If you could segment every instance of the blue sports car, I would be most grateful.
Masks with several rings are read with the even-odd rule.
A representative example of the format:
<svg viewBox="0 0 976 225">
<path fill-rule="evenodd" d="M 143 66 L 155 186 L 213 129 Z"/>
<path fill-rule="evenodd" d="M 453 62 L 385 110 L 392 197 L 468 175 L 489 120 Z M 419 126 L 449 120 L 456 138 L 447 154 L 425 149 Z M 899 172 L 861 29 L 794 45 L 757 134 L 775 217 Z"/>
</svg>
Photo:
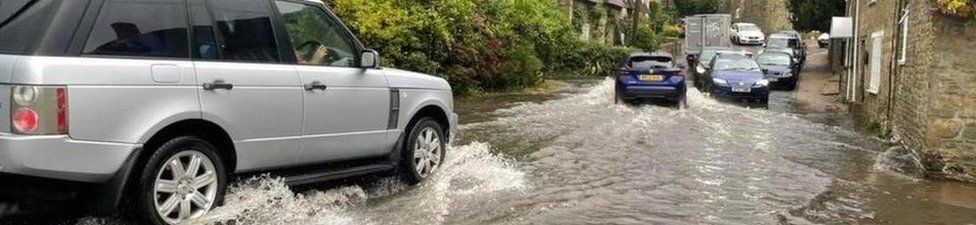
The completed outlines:
<svg viewBox="0 0 976 225">
<path fill-rule="evenodd" d="M 752 58 L 739 54 L 720 54 L 713 59 L 710 63 L 711 66 L 707 72 L 707 77 L 711 79 L 706 89 L 714 96 L 718 98 L 741 100 L 754 100 L 764 104 L 768 103 L 770 93 L 769 86 L 769 81 L 764 78 L 764 74 L 758 63 Z"/>
<path fill-rule="evenodd" d="M 632 102 L 642 100 L 663 100 L 671 102 L 680 107 L 685 104 L 685 95 L 687 90 L 685 77 L 681 68 L 678 68 L 672 55 L 664 52 L 656 52 L 652 53 L 636 53 L 631 55 L 628 59 L 621 63 L 616 80 L 615 103 Z"/>
</svg>

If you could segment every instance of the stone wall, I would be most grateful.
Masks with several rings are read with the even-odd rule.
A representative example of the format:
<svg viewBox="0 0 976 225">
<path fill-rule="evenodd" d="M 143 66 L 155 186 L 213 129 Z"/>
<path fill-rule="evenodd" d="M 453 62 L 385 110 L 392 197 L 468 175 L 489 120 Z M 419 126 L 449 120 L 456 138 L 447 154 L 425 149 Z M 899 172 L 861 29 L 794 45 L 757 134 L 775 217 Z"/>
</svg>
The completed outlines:
<svg viewBox="0 0 976 225">
<path fill-rule="evenodd" d="M 909 1 L 908 7 L 913 13 L 909 16 L 910 26 L 908 37 L 907 57 L 906 64 L 899 67 L 899 72 L 895 80 L 895 85 L 890 126 L 895 139 L 901 140 L 908 148 L 918 151 L 924 151 L 926 137 L 929 132 L 930 123 L 928 116 L 931 110 L 930 101 L 934 96 L 931 90 L 930 80 L 931 68 L 937 54 L 934 45 L 937 32 L 933 25 L 932 17 L 933 13 L 931 8 L 926 3 L 917 1 Z M 931 160 L 938 158 L 931 154 L 922 153 L 922 158 L 928 166 L 939 160 Z"/>
<path fill-rule="evenodd" d="M 976 57 L 976 23 L 949 18 L 938 13 L 931 16 L 935 32 L 933 46 L 933 56 L 930 71 L 922 73 L 930 79 L 931 95 L 935 96 L 931 101 L 928 116 L 929 127 L 925 142 L 924 152 L 931 168 L 945 174 L 950 178 L 976 182 L 976 68 L 974 64 Z"/>
<path fill-rule="evenodd" d="M 761 27 L 765 33 L 774 33 L 783 30 L 792 29 L 792 23 L 789 19 L 789 13 L 786 0 L 727 0 L 726 4 L 721 8 L 722 12 L 735 16 L 736 10 L 741 8 L 740 18 L 735 20 L 735 22 L 745 22 L 754 23 Z"/>
<path fill-rule="evenodd" d="M 853 115 L 861 126 L 882 124 L 885 131 L 890 131 L 893 137 L 918 153 L 927 169 L 936 175 L 963 181 L 976 182 L 976 68 L 973 64 L 976 57 L 976 24 L 970 20 L 963 20 L 947 17 L 934 10 L 929 1 L 909 1 L 906 6 L 910 9 L 908 41 L 906 64 L 898 66 L 897 61 L 901 47 L 895 39 L 900 37 L 897 12 L 897 1 L 878 1 L 874 3 L 862 2 L 858 41 L 867 40 L 861 55 L 871 48 L 871 33 L 881 30 L 885 31 L 881 88 L 877 95 L 867 94 L 863 89 L 868 81 L 869 71 L 864 56 L 856 61 L 865 73 L 858 73 L 853 78 L 863 85 L 858 85 L 858 100 L 852 107 Z"/>
</svg>

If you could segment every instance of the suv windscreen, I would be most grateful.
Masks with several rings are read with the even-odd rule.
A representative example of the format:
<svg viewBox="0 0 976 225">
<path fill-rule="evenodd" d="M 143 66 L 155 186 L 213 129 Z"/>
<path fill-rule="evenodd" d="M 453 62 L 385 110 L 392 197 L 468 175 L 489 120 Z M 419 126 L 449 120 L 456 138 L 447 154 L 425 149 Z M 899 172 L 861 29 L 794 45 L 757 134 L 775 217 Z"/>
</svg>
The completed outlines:
<svg viewBox="0 0 976 225">
<path fill-rule="evenodd" d="M 180 0 L 110 0 L 103 7 L 101 11 L 85 46 L 84 54 L 91 55 L 101 55 L 176 58 L 188 58 L 188 33 L 184 1 Z M 150 7 L 154 10 L 142 10 Z"/>
</svg>

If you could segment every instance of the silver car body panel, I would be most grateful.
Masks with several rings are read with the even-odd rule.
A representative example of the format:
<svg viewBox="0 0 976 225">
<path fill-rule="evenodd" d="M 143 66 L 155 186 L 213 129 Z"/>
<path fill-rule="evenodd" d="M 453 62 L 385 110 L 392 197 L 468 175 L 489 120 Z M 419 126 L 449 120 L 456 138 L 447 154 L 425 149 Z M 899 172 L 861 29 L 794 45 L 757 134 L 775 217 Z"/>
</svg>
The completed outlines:
<svg viewBox="0 0 976 225">
<path fill-rule="evenodd" d="M 293 66 L 276 64 L 210 62 L 200 61 L 194 62 L 200 82 L 199 86 L 219 80 L 234 85 L 233 89 L 199 90 L 203 119 L 213 122 L 223 127 L 234 141 L 238 159 L 236 171 L 240 172 L 287 166 L 293 164 L 300 147 L 303 123 L 303 98 L 304 90 L 298 74 Z"/>
<path fill-rule="evenodd" d="M 395 69 L 386 69 L 389 82 L 392 88 L 400 90 L 401 105 L 400 116 L 400 122 L 397 127 L 398 131 L 403 132 L 407 127 L 407 123 L 414 115 L 425 107 L 430 106 L 434 106 L 444 110 L 449 121 L 449 143 L 456 136 L 457 128 L 457 115 L 453 113 L 453 95 L 449 83 L 445 80 L 441 78 L 419 73 Z"/>
<path fill-rule="evenodd" d="M 10 96 L 11 90 L 11 86 L 4 84 L 0 84 L 0 134 L 9 133 L 11 128 L 10 119 L 11 119 L 10 115 L 11 111 L 10 107 L 12 107 L 10 103 L 10 97 L 5 96 Z"/>
<path fill-rule="evenodd" d="M 327 86 L 326 90 L 317 90 L 305 91 L 305 120 L 302 149 L 296 160 L 297 164 L 308 164 L 320 162 L 360 158 L 388 154 L 395 144 L 394 133 L 387 130 L 390 108 L 390 89 L 383 70 L 321 66 L 302 66 L 295 66 L 304 84 L 316 82 Z"/>
<path fill-rule="evenodd" d="M 71 139 L 79 140 L 125 143 L 142 143 L 148 140 L 150 131 L 161 129 L 157 124 L 189 118 L 198 117 L 199 103 L 195 89 L 196 81 L 192 63 L 187 61 L 61 57 L 24 57 L 15 72 L 13 83 L 20 84 L 47 85 L 68 85 L 69 116 L 68 120 Z M 154 81 L 154 74 L 172 77 L 180 77 L 180 81 L 163 84 Z M 163 71 L 153 71 L 153 68 L 170 68 Z"/>
<path fill-rule="evenodd" d="M 389 80 L 389 84 L 392 88 L 405 89 L 424 89 L 438 91 L 445 91 L 450 92 L 451 88 L 449 84 L 445 79 L 425 74 L 410 71 L 388 68 L 383 69 Z M 445 110 L 450 110 L 453 108 L 448 108 Z"/>
<path fill-rule="evenodd" d="M 10 83 L 13 76 L 13 71 L 18 60 L 19 60 L 20 56 L 10 55 L 4 55 L 0 54 L 0 84 L 6 83 Z"/>
<path fill-rule="evenodd" d="M 16 63 L 19 58 L 16 56 L 4 55 L 0 55 L 0 133 L 10 133 L 10 114 L 11 110 L 10 97 L 11 86 L 9 84 L 12 78 L 13 71 L 15 67 Z"/>
<path fill-rule="evenodd" d="M 133 144 L 83 141 L 73 140 L 63 135 L 57 136 L 18 136 L 6 134 L 0 134 L 0 172 L 85 182 L 106 182 L 115 175 L 125 162 L 128 156 L 141 145 Z"/>
</svg>

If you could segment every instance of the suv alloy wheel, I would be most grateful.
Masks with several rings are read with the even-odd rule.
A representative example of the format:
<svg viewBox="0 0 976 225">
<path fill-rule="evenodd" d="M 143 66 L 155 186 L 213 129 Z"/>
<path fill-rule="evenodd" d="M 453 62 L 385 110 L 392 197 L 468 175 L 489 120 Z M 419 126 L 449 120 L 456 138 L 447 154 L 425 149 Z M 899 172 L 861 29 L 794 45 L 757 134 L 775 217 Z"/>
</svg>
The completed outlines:
<svg viewBox="0 0 976 225">
<path fill-rule="evenodd" d="M 440 124 L 430 117 L 426 117 L 419 120 L 411 129 L 407 140 L 404 146 L 404 150 L 401 174 L 409 184 L 414 184 L 419 183 L 434 174 L 441 166 L 444 160 L 446 153 L 446 145 L 444 131 Z"/>
<path fill-rule="evenodd" d="M 163 144 L 155 150 L 148 160 L 137 182 L 136 190 L 133 201 L 135 208 L 133 215 L 140 218 L 145 224 L 175 224 L 203 216 L 212 209 L 222 203 L 226 189 L 227 177 L 223 163 L 216 151 L 214 146 L 199 138 L 188 136 L 173 139 Z"/>
</svg>

